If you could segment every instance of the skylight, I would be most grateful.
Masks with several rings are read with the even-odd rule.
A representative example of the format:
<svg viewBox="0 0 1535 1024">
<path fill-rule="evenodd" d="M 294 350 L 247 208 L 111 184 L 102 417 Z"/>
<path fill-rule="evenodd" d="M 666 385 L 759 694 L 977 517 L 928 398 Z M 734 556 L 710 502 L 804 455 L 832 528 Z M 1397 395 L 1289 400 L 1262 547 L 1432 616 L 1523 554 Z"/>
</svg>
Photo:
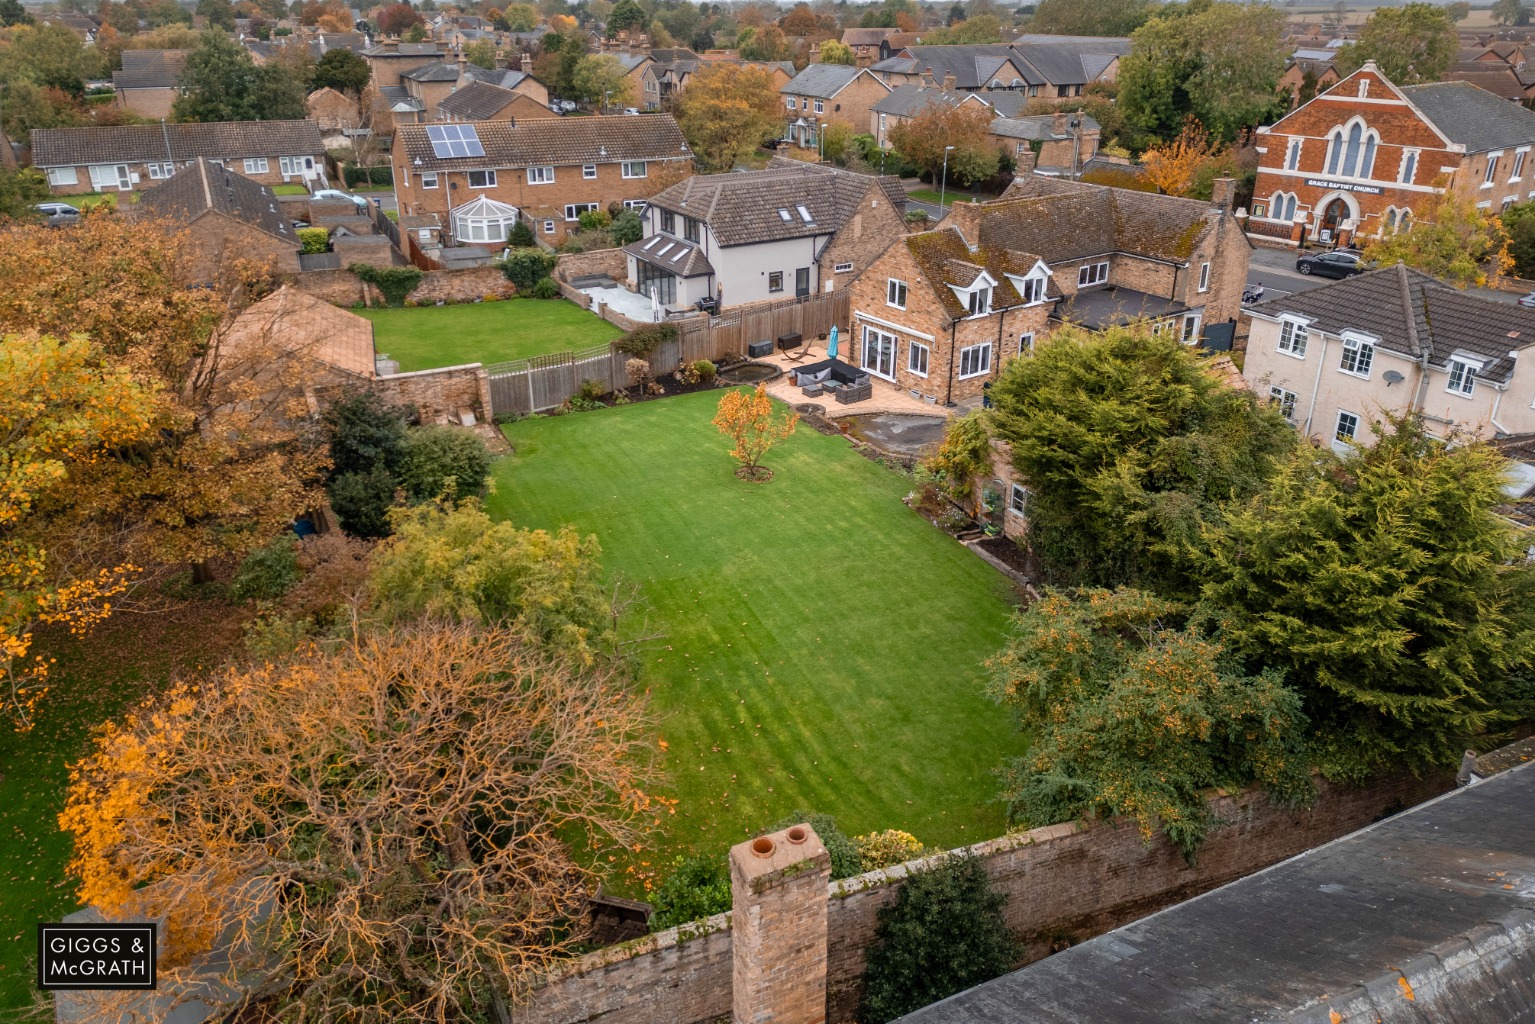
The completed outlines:
<svg viewBox="0 0 1535 1024">
<path fill-rule="evenodd" d="M 803 205 L 798 205 L 796 208 L 800 216 L 804 223 L 809 224 L 813 222 L 813 218 L 807 207 Z"/>
<path fill-rule="evenodd" d="M 442 159 L 460 157 L 483 157 L 485 152 L 477 134 L 475 126 L 470 124 L 427 125 L 427 135 L 432 144 L 435 157 Z"/>
<path fill-rule="evenodd" d="M 675 243 L 670 243 L 669 243 L 657 251 L 656 254 L 659 257 L 664 255 L 674 247 Z"/>
<path fill-rule="evenodd" d="M 787 223 L 792 222 L 792 218 L 787 208 L 779 208 L 777 211 L 782 221 Z"/>
</svg>

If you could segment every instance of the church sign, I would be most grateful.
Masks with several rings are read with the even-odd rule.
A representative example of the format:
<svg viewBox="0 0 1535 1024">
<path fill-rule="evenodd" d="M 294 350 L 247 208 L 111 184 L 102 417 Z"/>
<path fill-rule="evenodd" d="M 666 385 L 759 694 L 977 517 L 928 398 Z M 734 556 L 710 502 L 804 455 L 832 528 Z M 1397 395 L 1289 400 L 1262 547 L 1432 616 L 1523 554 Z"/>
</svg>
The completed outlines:
<svg viewBox="0 0 1535 1024">
<path fill-rule="evenodd" d="M 1383 195 L 1383 189 L 1378 186 L 1336 181 L 1314 178 L 1307 178 L 1303 180 L 1306 185 L 1324 189 L 1328 189 L 1374 195 Z"/>
</svg>

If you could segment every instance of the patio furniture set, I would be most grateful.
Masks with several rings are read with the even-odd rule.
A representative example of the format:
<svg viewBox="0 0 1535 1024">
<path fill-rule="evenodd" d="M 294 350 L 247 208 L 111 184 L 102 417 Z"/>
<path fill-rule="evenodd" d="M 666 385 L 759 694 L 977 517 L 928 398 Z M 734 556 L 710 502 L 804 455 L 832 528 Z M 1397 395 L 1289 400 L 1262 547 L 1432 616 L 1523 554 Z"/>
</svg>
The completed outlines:
<svg viewBox="0 0 1535 1024">
<path fill-rule="evenodd" d="M 837 359 L 830 359 L 793 370 L 797 384 L 807 398 L 830 394 L 838 404 L 851 404 L 872 398 L 872 379 L 870 374 Z"/>
</svg>

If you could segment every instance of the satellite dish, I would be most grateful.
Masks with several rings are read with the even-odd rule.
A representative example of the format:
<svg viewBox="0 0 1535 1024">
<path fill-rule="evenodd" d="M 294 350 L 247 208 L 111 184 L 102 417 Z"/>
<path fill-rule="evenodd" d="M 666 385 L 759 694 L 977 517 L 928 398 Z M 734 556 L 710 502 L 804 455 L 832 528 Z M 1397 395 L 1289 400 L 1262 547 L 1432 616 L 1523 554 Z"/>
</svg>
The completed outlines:
<svg viewBox="0 0 1535 1024">
<path fill-rule="evenodd" d="M 1388 370 L 1383 375 L 1383 379 L 1388 386 L 1401 382 L 1405 379 L 1403 374 L 1395 370 Z"/>
</svg>

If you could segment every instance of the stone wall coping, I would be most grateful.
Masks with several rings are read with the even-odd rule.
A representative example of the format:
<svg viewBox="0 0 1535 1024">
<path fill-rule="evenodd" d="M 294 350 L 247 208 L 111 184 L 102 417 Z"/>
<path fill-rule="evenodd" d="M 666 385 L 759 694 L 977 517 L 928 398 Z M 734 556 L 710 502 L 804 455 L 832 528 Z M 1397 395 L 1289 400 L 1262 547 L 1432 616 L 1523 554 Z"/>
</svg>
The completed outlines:
<svg viewBox="0 0 1535 1024">
<path fill-rule="evenodd" d="M 711 934 L 732 931 L 732 911 L 726 911 L 703 919 L 692 921 L 591 952 L 556 966 L 539 983 L 547 985 L 565 977 L 584 974 L 640 956 L 664 951 Z"/>
<path fill-rule="evenodd" d="M 476 363 L 454 365 L 388 375 L 379 375 L 376 379 L 383 381 L 395 381 L 415 377 L 426 377 L 461 370 L 483 370 L 483 363 L 475 362 Z"/>
</svg>

